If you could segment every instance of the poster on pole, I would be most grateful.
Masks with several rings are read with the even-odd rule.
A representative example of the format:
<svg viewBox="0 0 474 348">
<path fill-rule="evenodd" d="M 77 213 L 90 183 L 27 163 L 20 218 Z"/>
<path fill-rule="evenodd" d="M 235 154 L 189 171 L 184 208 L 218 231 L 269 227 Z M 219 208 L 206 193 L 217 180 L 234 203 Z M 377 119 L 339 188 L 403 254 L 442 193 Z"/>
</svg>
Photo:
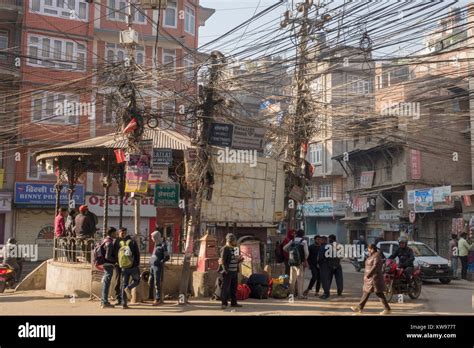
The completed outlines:
<svg viewBox="0 0 474 348">
<path fill-rule="evenodd" d="M 168 182 L 169 178 L 168 171 L 168 167 L 166 166 L 154 166 L 150 169 L 149 182 L 150 184 L 154 184 L 159 183 Z"/>
<path fill-rule="evenodd" d="M 433 189 L 425 189 L 423 190 L 416 190 L 415 192 L 414 211 L 417 213 L 421 213 L 434 212 L 433 203 Z"/>
<path fill-rule="evenodd" d="M 125 179 L 125 192 L 132 193 L 146 193 L 148 189 L 148 183 L 150 171 L 150 156 L 146 154 L 142 154 L 140 155 L 130 155 L 130 159 L 127 163 L 125 170 L 126 170 Z"/>
<path fill-rule="evenodd" d="M 232 139 L 234 130 L 234 126 L 232 124 L 220 123 L 211 123 L 210 127 L 209 136 L 208 140 L 210 145 L 225 147 L 231 147 L 232 143 Z"/>
<path fill-rule="evenodd" d="M 244 126 L 234 125 L 234 128 L 232 142 L 232 147 L 236 149 L 255 150 L 262 150 L 264 145 L 265 130 L 264 128 L 248 127 Z"/>
</svg>

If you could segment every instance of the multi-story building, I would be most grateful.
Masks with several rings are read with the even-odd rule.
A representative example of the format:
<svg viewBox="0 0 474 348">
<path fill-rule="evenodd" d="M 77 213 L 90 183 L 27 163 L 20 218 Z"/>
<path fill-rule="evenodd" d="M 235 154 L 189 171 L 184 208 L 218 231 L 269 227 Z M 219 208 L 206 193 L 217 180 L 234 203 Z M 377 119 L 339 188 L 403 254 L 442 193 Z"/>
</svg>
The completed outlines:
<svg viewBox="0 0 474 348">
<path fill-rule="evenodd" d="M 11 135 L 2 127 L 2 139 L 17 139 L 13 150 L 11 140 L 2 141 L 2 146 L 10 146 L 10 155 L 3 149 L 5 159 L 1 161 L 7 175 L 4 189 L 12 193 L 14 198 L 12 222 L 0 236 L 0 244 L 10 236 L 15 236 L 21 242 L 29 243 L 49 241 L 52 235 L 53 209 L 50 198 L 56 178 L 53 171 L 35 161 L 33 153 L 38 150 L 102 135 L 116 131 L 116 106 L 112 102 L 117 87 L 110 83 L 121 68 L 129 63 L 128 50 L 120 44 L 119 33 L 127 28 L 126 17 L 127 1 L 105 0 L 93 2 L 82 0 L 26 0 L 22 4 L 11 0 L 1 0 L 0 5 L 0 18 L 9 20 L 13 23 L 11 28 L 0 28 L 0 74 L 6 74 L 2 88 L 9 91 L 7 97 L 15 98 L 3 104 L 19 110 L 11 110 L 15 121 L 11 126 Z M 199 29 L 215 11 L 199 6 L 199 0 L 169 0 L 165 10 L 142 10 L 137 4 L 132 6 L 132 25 L 139 35 L 139 43 L 135 48 L 135 62 L 148 74 L 150 83 L 145 86 L 143 105 L 158 115 L 162 125 L 186 133 L 185 116 L 178 113 L 179 100 L 177 94 L 195 93 L 195 74 Z M 77 192 L 79 205 L 88 194 L 102 194 L 100 175 L 88 174 L 81 176 Z M 12 61 L 19 57 L 19 68 L 10 64 L 8 69 L 3 68 L 3 61 Z M 20 47 L 16 54 L 4 54 L 4 47 Z M 14 195 L 26 191 L 31 194 L 26 200 Z M 0 208 L 0 233 L 2 230 L 2 213 Z M 109 83 L 103 80 L 104 75 L 109 77 Z"/>
<path fill-rule="evenodd" d="M 321 42 L 311 66 L 311 75 L 313 79 L 311 83 L 312 99 L 316 106 L 315 117 L 317 128 L 315 134 L 309 145 L 307 160 L 314 166 L 314 171 L 312 181 L 308 191 L 307 200 L 303 207 L 306 233 L 310 235 L 319 234 L 323 235 L 336 234 L 339 240 L 345 242 L 348 238 L 343 220 L 346 207 L 345 192 L 346 188 L 344 171 L 332 157 L 336 154 L 347 151 L 348 143 L 355 136 L 348 125 L 355 122 L 362 116 L 373 112 L 373 64 L 364 64 L 365 53 L 357 48 L 344 46 L 327 47 Z"/>
</svg>

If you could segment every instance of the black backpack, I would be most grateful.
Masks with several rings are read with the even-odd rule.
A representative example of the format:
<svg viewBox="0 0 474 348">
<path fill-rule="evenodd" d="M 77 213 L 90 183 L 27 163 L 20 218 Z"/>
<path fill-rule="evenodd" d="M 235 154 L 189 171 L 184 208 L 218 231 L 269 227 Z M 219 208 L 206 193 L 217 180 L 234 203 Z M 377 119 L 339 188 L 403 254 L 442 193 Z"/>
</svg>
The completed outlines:
<svg viewBox="0 0 474 348">
<path fill-rule="evenodd" d="M 304 259 L 304 252 L 303 243 L 304 239 L 300 239 L 302 240 L 298 242 L 293 241 L 289 242 L 291 243 L 288 250 L 289 256 L 288 264 L 291 266 L 299 266 L 303 263 Z"/>
</svg>

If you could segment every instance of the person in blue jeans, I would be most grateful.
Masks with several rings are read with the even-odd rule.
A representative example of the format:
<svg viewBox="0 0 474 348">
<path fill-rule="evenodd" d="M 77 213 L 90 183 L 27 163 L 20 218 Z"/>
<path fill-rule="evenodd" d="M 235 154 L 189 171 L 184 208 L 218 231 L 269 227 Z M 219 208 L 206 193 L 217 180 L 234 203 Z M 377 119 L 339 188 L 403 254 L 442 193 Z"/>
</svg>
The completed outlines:
<svg viewBox="0 0 474 348">
<path fill-rule="evenodd" d="M 104 270 L 104 275 L 102 279 L 102 285 L 101 308 L 112 308 L 115 306 L 109 303 L 108 297 L 110 286 L 114 271 L 116 259 L 116 256 L 114 250 L 114 240 L 117 236 L 117 232 L 114 227 L 110 227 L 107 231 L 106 236 L 100 245 L 103 249 L 105 261 L 102 266 Z"/>
<path fill-rule="evenodd" d="M 122 296 L 122 309 L 127 309 L 129 308 L 127 304 L 128 300 L 132 298 L 131 290 L 139 285 L 140 279 L 140 273 L 139 269 L 140 261 L 140 253 L 138 245 L 135 240 L 132 239 L 130 235 L 126 235 L 120 243 L 120 246 L 118 260 L 122 273 L 122 286 L 121 290 Z M 125 259 L 131 260 L 127 263 Z M 130 278 L 132 281 L 130 284 Z"/>
<path fill-rule="evenodd" d="M 152 255 L 150 259 L 150 295 L 155 287 L 155 301 L 153 302 L 153 306 L 158 306 L 161 301 L 161 285 L 164 267 L 164 263 L 169 260 L 169 256 L 166 243 L 163 243 L 160 231 L 154 231 L 151 236 L 155 244 L 155 248 Z"/>
</svg>

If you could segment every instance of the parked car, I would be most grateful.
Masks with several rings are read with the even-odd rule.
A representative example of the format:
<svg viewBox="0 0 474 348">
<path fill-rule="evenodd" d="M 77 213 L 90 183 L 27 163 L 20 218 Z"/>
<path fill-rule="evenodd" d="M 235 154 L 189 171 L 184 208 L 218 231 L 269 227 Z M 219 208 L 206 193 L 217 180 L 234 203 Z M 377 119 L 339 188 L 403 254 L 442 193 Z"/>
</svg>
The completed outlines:
<svg viewBox="0 0 474 348">
<path fill-rule="evenodd" d="M 409 241 L 408 246 L 413 250 L 415 257 L 414 265 L 420 267 L 421 273 L 421 277 L 423 280 L 434 279 L 439 279 L 441 283 L 446 284 L 450 283 L 450 282 L 453 277 L 451 269 L 448 264 L 448 260 L 440 256 L 431 248 L 427 245 L 421 242 Z M 399 247 L 397 241 L 384 241 L 378 243 L 377 246 L 383 253 L 386 258 L 390 257 Z"/>
</svg>

